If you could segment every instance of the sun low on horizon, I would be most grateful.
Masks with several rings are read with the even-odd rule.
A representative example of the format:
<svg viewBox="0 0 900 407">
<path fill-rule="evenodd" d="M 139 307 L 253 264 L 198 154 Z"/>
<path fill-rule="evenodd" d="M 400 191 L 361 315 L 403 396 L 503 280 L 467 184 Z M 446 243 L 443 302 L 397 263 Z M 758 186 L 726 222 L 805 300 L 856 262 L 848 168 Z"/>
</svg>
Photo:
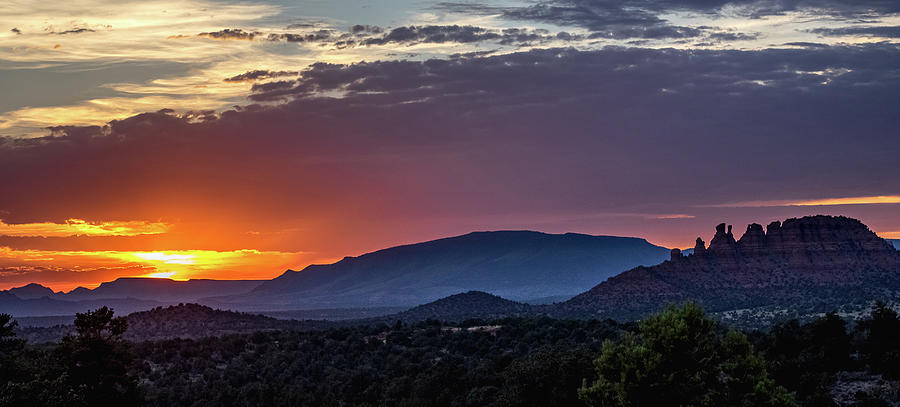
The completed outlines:
<svg viewBox="0 0 900 407">
<path fill-rule="evenodd" d="M 173 279 L 268 280 L 285 272 L 391 247 L 486 230 L 518 230 L 637 237 L 667 248 L 690 248 L 698 236 L 708 239 L 722 221 L 737 227 L 814 214 L 843 215 L 860 219 L 882 238 L 900 239 L 900 63 L 900 10 L 889 2 L 687 1 L 524 0 L 467 2 L 375 0 L 362 5 L 349 1 L 127 1 L 77 0 L 58 4 L 13 1 L 0 14 L 0 244 L 0 290 L 35 282 L 61 292 L 127 277 Z"/>
</svg>

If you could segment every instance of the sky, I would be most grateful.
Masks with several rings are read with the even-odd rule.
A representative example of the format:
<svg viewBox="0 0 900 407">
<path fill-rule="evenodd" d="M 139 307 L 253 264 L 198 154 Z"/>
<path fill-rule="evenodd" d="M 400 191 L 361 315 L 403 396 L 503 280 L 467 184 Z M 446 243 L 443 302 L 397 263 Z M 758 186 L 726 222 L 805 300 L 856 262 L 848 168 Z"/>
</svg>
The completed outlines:
<svg viewBox="0 0 900 407">
<path fill-rule="evenodd" d="M 176 1 L 73 1 L 56 3 L 10 0 L 0 20 L 0 289 L 36 282 L 62 291 L 123 277 L 270 279 L 284 272 L 396 245 L 484 230 L 531 230 L 642 237 L 665 247 L 692 247 L 697 235 L 708 240 L 718 222 L 728 222 L 741 232 L 746 225 L 818 213 L 857 217 L 883 238 L 900 238 L 900 5 L 892 0 L 571 0 L 438 2 L 424 0 Z"/>
</svg>

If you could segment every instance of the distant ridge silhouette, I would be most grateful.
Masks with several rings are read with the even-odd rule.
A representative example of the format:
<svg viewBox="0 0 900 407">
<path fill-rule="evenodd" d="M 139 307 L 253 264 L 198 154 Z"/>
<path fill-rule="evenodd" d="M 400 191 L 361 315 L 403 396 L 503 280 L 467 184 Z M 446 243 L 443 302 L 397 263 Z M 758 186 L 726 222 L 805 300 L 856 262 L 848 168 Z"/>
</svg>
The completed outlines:
<svg viewBox="0 0 900 407">
<path fill-rule="evenodd" d="M 656 264 L 668 257 L 668 249 L 653 245 L 640 238 L 597 236 L 570 233 L 554 234 L 526 231 L 499 231 L 495 232 L 476 232 L 460 236 L 384 249 L 357 257 L 348 257 L 334 264 L 309 266 L 301 271 L 288 270 L 278 278 L 265 282 L 248 294 L 205 299 L 211 303 L 240 307 L 257 305 L 271 308 L 317 308 L 395 306 L 413 306 L 451 295 L 472 290 L 487 291 L 511 300 L 524 301 L 545 297 L 574 295 L 613 275 L 636 266 Z"/>
</svg>

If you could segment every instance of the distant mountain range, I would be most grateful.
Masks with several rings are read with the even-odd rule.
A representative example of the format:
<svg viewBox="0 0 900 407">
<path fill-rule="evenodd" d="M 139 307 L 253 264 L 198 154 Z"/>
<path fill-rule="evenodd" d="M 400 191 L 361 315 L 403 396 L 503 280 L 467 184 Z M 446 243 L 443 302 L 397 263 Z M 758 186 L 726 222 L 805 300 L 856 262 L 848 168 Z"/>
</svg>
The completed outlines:
<svg viewBox="0 0 900 407">
<path fill-rule="evenodd" d="M 114 281 L 104 283 L 92 290 L 85 289 L 75 290 L 65 295 L 64 299 L 71 300 L 122 298 L 128 298 L 151 299 L 162 302 L 195 302 L 205 297 L 220 295 L 231 295 L 245 293 L 252 290 L 262 284 L 265 280 L 223 280 L 195 279 L 184 281 L 178 281 L 167 279 L 145 278 L 120 278 Z"/>
<path fill-rule="evenodd" d="M 94 289 L 79 287 L 67 293 L 59 292 L 53 292 L 50 288 L 34 283 L 8 290 L 12 294 L 21 299 L 36 299 L 44 297 L 61 300 L 70 301 L 113 299 L 122 299 L 127 298 L 147 300 L 162 302 L 195 302 L 202 298 L 217 295 L 230 295 L 248 292 L 261 284 L 264 280 L 223 280 L 195 279 L 184 281 L 154 278 L 131 278 L 125 277 L 109 282 L 105 282 Z"/>
<path fill-rule="evenodd" d="M 670 259 L 655 266 L 639 266 L 615 276 L 564 302 L 544 305 L 530 305 L 480 291 L 458 293 L 400 312 L 382 316 L 340 321 L 288 320 L 214 309 L 196 304 L 162 307 L 129 315 L 129 338 L 135 340 L 162 339 L 175 337 L 194 338 L 272 329 L 308 330 L 360 324 L 371 325 L 415 322 L 431 319 L 444 321 L 487 320 L 518 316 L 549 316 L 569 318 L 610 318 L 622 321 L 637 318 L 671 303 L 696 300 L 713 313 L 742 313 L 755 309 L 783 309 L 794 315 L 833 310 L 852 303 L 867 305 L 876 300 L 894 301 L 900 298 L 900 252 L 857 220 L 843 217 L 813 216 L 770 223 L 765 231 L 760 224 L 751 224 L 740 239 L 735 239 L 730 226 L 719 224 L 708 247 L 699 237 L 692 254 L 685 256 L 678 248 L 670 251 Z M 502 264 L 539 264 L 547 258 L 531 257 L 531 263 L 524 261 L 522 241 L 532 238 L 554 240 L 567 250 L 579 253 L 595 239 L 581 235 L 533 235 L 523 232 L 507 232 L 486 236 L 477 234 L 372 253 L 380 255 L 343 261 L 349 269 L 337 272 L 355 275 L 390 264 L 388 259 L 395 259 L 394 267 L 401 270 L 432 264 L 480 264 L 470 259 L 487 257 Z M 72 331 L 71 319 L 64 325 L 51 326 L 48 318 L 33 318 L 34 322 L 22 324 L 18 334 L 34 342 L 53 341 Z M 46 287 L 31 285 L 0 294 L 0 307 L 11 297 L 20 302 L 42 302 L 44 306 L 65 302 L 48 297 Z M 507 238 L 510 243 L 503 251 L 496 248 L 498 238 Z M 484 243 L 485 250 L 472 253 L 459 249 L 474 247 Z M 250 292 L 269 291 L 276 279 Z M 498 252 L 508 253 L 509 259 L 496 260 Z M 81 306 L 101 305 L 84 300 L 77 303 Z M 120 287 L 139 285 L 140 281 L 128 281 Z M 456 247 L 455 256 L 447 255 L 447 247 Z M 549 252 L 556 256 L 564 250 L 558 248 Z M 355 263 L 366 266 L 354 270 Z M 320 269 L 310 273 L 329 273 Z M 540 272 L 525 275 L 535 278 Z"/>
<path fill-rule="evenodd" d="M 225 308 L 244 309 L 286 309 L 354 307 L 412 306 L 470 290 L 486 291 L 512 300 L 523 301 L 549 297 L 570 297 L 621 271 L 640 265 L 656 264 L 666 259 L 670 250 L 648 243 L 645 239 L 577 234 L 549 234 L 526 231 L 503 231 L 499 232 L 477 232 L 461 236 L 390 248 L 356 257 L 348 257 L 334 264 L 309 266 L 301 271 L 289 270 L 277 278 L 263 283 L 249 293 L 205 299 L 209 303 Z"/>
<path fill-rule="evenodd" d="M 202 298 L 214 295 L 224 295 L 248 292 L 263 282 L 256 280 L 199 280 L 177 281 L 166 279 L 142 278 L 120 278 L 114 281 L 103 283 L 93 290 L 80 287 L 68 293 L 54 292 L 48 288 L 34 283 L 0 292 L 0 311 L 23 317 L 30 316 L 69 315 L 106 305 L 115 309 L 120 313 L 130 313 L 164 305 L 199 302 Z"/>
<path fill-rule="evenodd" d="M 104 306 L 108 306 L 115 309 L 119 313 L 128 313 L 152 308 L 165 304 L 157 301 L 129 298 L 73 301 L 61 300 L 46 296 L 39 298 L 31 298 L 23 299 L 7 291 L 0 291 L 0 312 L 19 317 L 74 315 L 76 313 L 98 308 Z"/>
<path fill-rule="evenodd" d="M 638 317 L 669 302 L 696 300 L 715 313 L 768 307 L 822 309 L 848 303 L 900 299 L 900 252 L 894 249 L 900 242 L 880 239 L 858 220 L 841 217 L 816 216 L 771 223 L 765 232 L 759 224 L 750 224 L 741 239 L 735 239 L 729 226 L 720 224 L 708 248 L 699 237 L 696 247 L 683 253 L 652 245 L 643 239 L 573 234 L 557 235 L 522 231 L 482 232 L 382 250 L 328 265 L 313 265 L 299 272 L 289 270 L 274 280 L 262 281 L 173 280 L 123 277 L 92 290 L 80 288 L 64 294 L 34 283 L 0 293 L 0 310 L 21 317 L 69 315 L 106 305 L 115 308 L 120 315 L 178 303 L 201 303 L 224 309 L 261 312 L 280 318 L 316 319 L 419 320 L 430 318 L 453 320 L 543 313 L 554 316 L 627 319 Z M 523 302 L 545 297 L 563 299 L 555 305 L 529 305 Z"/>
<path fill-rule="evenodd" d="M 0 309 L 18 316 L 69 315 L 102 305 L 114 306 L 119 312 L 130 312 L 179 303 L 200 303 L 224 309 L 260 312 L 331 309 L 353 316 L 339 309 L 382 308 L 389 310 L 421 304 L 451 295 L 472 290 L 486 291 L 520 301 L 555 299 L 564 300 L 619 272 L 636 266 L 657 264 L 668 257 L 668 249 L 650 244 L 645 239 L 577 234 L 549 234 L 526 231 L 502 231 L 498 232 L 476 232 L 461 236 L 390 248 L 356 257 L 348 257 L 334 264 L 310 266 L 298 272 L 289 270 L 277 278 L 267 281 L 194 280 L 184 281 L 144 278 L 120 278 L 91 290 L 81 287 L 68 293 L 56 292 L 35 283 L 0 293 Z"/>
<path fill-rule="evenodd" d="M 896 249 L 900 250 L 900 239 L 886 239 L 887 241 L 893 245 Z"/>
</svg>

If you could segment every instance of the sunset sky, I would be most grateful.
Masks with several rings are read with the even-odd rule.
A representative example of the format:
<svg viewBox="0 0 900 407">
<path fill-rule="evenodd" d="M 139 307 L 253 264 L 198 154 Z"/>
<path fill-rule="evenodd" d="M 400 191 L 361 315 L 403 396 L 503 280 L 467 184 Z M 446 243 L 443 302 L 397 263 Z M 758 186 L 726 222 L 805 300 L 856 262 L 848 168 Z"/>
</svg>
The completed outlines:
<svg viewBox="0 0 900 407">
<path fill-rule="evenodd" d="M 746 225 L 811 214 L 838 214 L 859 218 L 883 238 L 900 238 L 900 2 L 889 0 L 686 0 L 585 0 L 445 2 L 423 0 L 175 1 L 89 1 L 45 2 L 6 0 L 0 23 L 0 290 L 35 281 L 60 291 L 126 276 L 268 280 L 283 272 L 395 245 L 483 230 L 516 229 L 643 237 L 665 247 L 691 247 L 697 235 L 709 239 L 716 223 L 729 222 L 741 233 Z"/>
</svg>

